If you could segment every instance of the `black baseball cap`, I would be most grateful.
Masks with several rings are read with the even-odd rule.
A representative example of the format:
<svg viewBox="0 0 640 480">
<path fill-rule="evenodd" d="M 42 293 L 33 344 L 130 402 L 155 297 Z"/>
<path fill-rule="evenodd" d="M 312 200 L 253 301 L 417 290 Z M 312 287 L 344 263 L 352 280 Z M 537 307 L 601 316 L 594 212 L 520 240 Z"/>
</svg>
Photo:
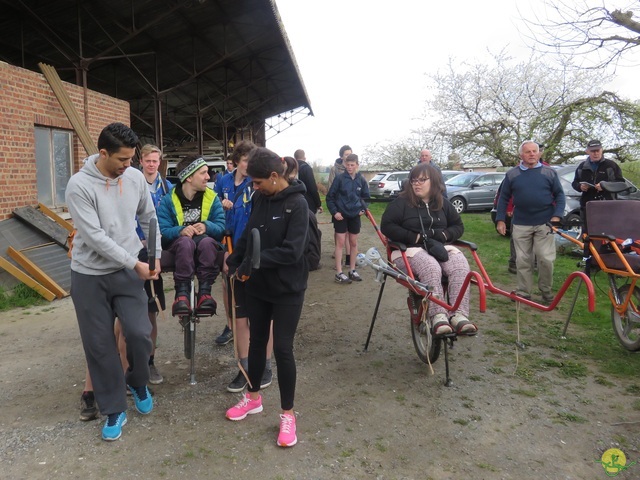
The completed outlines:
<svg viewBox="0 0 640 480">
<path fill-rule="evenodd" d="M 591 150 L 592 149 L 594 150 L 602 148 L 602 145 L 600 141 L 598 140 L 590 140 L 587 144 L 587 149 Z"/>
</svg>

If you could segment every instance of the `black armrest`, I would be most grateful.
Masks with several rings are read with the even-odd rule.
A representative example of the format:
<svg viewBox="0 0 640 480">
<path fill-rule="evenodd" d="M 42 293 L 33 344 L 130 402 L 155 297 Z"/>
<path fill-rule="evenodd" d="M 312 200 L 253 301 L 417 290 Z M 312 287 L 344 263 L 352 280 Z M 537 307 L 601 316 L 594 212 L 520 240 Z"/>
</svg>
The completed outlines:
<svg viewBox="0 0 640 480">
<path fill-rule="evenodd" d="M 470 249 L 470 250 L 475 251 L 479 248 L 477 246 L 475 243 L 462 240 L 459 240 L 452 242 L 452 245 Z"/>
<path fill-rule="evenodd" d="M 393 250 L 401 250 L 399 251 L 404 252 L 407 250 L 407 246 L 403 243 L 399 242 L 395 242 L 388 240 L 388 246 Z"/>
</svg>

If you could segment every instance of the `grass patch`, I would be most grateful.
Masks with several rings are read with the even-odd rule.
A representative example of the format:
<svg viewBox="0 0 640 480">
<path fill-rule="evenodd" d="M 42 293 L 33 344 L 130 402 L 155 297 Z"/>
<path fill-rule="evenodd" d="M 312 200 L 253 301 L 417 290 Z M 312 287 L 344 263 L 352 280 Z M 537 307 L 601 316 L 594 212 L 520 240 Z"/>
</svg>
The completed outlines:
<svg viewBox="0 0 640 480">
<path fill-rule="evenodd" d="M 534 398 L 537 397 L 537 393 L 533 391 L 529 390 L 521 389 L 513 389 L 512 388 L 511 393 L 522 396 Z"/>
<path fill-rule="evenodd" d="M 587 420 L 585 418 L 578 415 L 567 412 L 559 412 L 557 415 L 560 420 L 573 423 L 587 423 Z"/>
<path fill-rule="evenodd" d="M 10 292 L 5 291 L 1 286 L 0 289 L 0 311 L 4 311 L 16 308 L 22 308 L 44 304 L 45 300 L 34 290 L 24 284 L 20 283 Z"/>
</svg>

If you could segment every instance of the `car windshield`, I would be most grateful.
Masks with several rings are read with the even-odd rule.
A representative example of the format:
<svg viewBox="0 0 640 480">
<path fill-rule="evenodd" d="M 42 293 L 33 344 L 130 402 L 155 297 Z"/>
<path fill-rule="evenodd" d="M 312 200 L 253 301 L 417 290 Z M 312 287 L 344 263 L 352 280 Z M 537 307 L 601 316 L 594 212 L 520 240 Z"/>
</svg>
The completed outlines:
<svg viewBox="0 0 640 480">
<path fill-rule="evenodd" d="M 461 174 L 447 181 L 446 180 L 446 185 L 453 186 L 466 187 L 470 185 L 477 177 L 477 175 L 471 174 Z"/>
<path fill-rule="evenodd" d="M 381 180 L 386 175 L 384 174 L 377 174 L 369 181 L 372 182 L 377 182 Z"/>
</svg>

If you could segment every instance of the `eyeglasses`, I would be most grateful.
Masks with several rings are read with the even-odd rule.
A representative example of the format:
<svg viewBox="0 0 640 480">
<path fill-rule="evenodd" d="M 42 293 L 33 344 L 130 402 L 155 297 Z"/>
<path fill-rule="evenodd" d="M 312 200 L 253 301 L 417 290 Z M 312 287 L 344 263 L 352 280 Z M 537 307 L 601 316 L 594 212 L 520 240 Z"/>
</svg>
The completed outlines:
<svg viewBox="0 0 640 480">
<path fill-rule="evenodd" d="M 428 177 L 425 177 L 421 178 L 414 178 L 410 180 L 410 183 L 413 185 L 421 185 L 425 183 L 425 182 L 431 178 Z"/>
</svg>

